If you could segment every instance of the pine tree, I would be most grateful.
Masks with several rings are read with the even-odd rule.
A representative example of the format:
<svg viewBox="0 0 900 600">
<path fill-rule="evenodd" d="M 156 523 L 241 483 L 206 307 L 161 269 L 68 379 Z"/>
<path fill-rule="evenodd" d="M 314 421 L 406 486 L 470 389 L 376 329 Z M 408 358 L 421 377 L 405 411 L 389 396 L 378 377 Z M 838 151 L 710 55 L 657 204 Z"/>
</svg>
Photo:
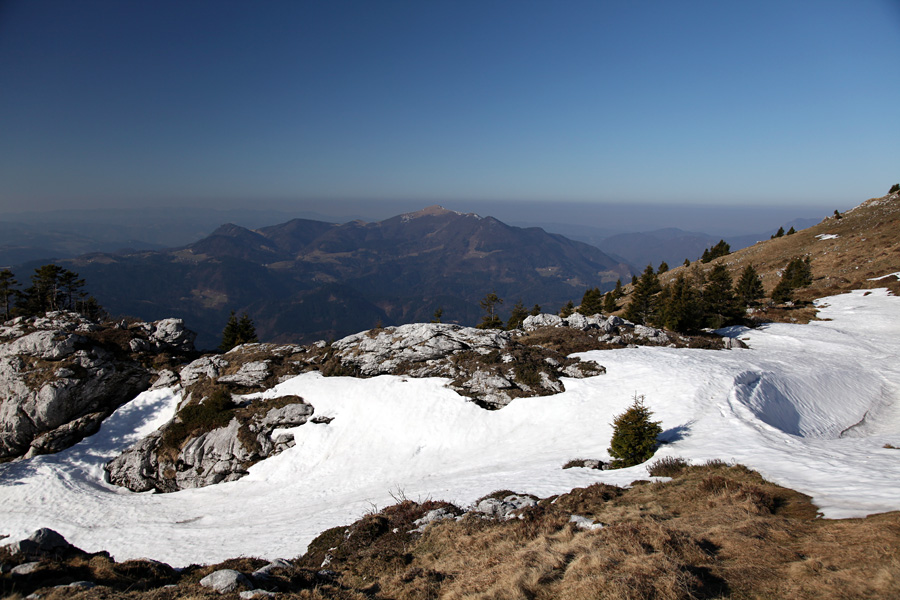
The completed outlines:
<svg viewBox="0 0 900 600">
<path fill-rule="evenodd" d="M 36 268 L 31 278 L 31 286 L 21 293 L 21 297 L 17 304 L 16 312 L 28 316 L 39 315 L 49 311 L 65 310 L 78 311 L 81 303 L 86 295 L 82 290 L 85 284 L 84 279 L 79 279 L 78 274 L 53 264 L 49 264 Z M 92 306 L 99 308 L 94 299 Z"/>
<path fill-rule="evenodd" d="M 246 312 L 241 315 L 240 319 L 236 316 L 235 311 L 232 310 L 222 334 L 222 341 L 219 348 L 222 352 L 226 352 L 242 344 L 249 343 L 254 343 L 258 341 L 253 322 Z"/>
<path fill-rule="evenodd" d="M 661 422 L 651 420 L 652 413 L 644 404 L 644 396 L 635 394 L 632 405 L 622 414 L 616 416 L 612 424 L 613 432 L 608 453 L 613 458 L 612 465 L 615 469 L 633 466 L 644 462 L 652 456 L 657 445 L 657 437 L 662 433 Z"/>
<path fill-rule="evenodd" d="M 534 316 L 541 314 L 541 308 L 539 304 L 535 304 L 531 310 L 531 315 Z"/>
<path fill-rule="evenodd" d="M 569 300 L 566 305 L 561 308 L 559 312 L 559 317 L 566 318 L 572 315 L 575 311 L 575 307 L 573 301 Z"/>
<path fill-rule="evenodd" d="M 494 291 L 485 296 L 479 303 L 486 313 L 477 327 L 481 329 L 503 329 L 503 323 L 496 311 L 496 307 L 504 302 Z"/>
<path fill-rule="evenodd" d="M 783 276 L 788 279 L 792 287 L 799 288 L 808 286 L 812 283 L 811 262 L 810 256 L 804 259 L 798 258 L 793 259 L 787 266 Z"/>
<path fill-rule="evenodd" d="M 579 312 L 584 315 L 588 316 L 601 313 L 603 309 L 603 295 L 597 287 L 593 288 L 589 288 L 584 294 L 580 305 Z"/>
<path fill-rule="evenodd" d="M 443 309 L 442 307 L 438 307 L 435 311 L 432 318 L 431 323 L 441 323 L 441 319 L 443 314 Z"/>
<path fill-rule="evenodd" d="M 703 289 L 703 306 L 707 325 L 714 329 L 733 323 L 739 319 L 742 311 L 738 307 L 733 288 L 733 280 L 727 268 L 721 264 L 716 264 L 707 276 L 707 282 Z"/>
<path fill-rule="evenodd" d="M 222 352 L 226 352 L 238 345 L 236 341 L 238 333 L 238 320 L 234 310 L 231 310 L 230 316 L 222 333 L 222 339 L 219 348 Z"/>
<path fill-rule="evenodd" d="M 614 290 L 606 293 L 604 297 L 602 312 L 608 315 L 619 309 L 616 302 L 616 296 Z"/>
<path fill-rule="evenodd" d="M 730 245 L 723 240 L 721 240 L 709 249 L 705 250 L 701 258 L 701 262 L 705 264 L 717 258 L 730 254 Z"/>
<path fill-rule="evenodd" d="M 690 266 L 691 263 L 689 259 L 687 258 L 686 257 L 683 263 L 683 266 L 687 267 Z"/>
<path fill-rule="evenodd" d="M 701 328 L 703 316 L 701 298 L 697 290 L 688 280 L 683 273 L 679 273 L 672 285 L 667 287 L 666 299 L 661 311 L 661 323 L 665 328 L 682 333 L 687 333 Z"/>
<path fill-rule="evenodd" d="M 513 330 L 518 329 L 522 327 L 523 322 L 529 315 L 528 311 L 521 300 L 518 300 L 512 309 L 510 316 L 507 322 L 507 330 Z"/>
<path fill-rule="evenodd" d="M 780 227 L 778 231 L 772 236 L 771 235 L 772 239 L 777 238 L 783 237 L 785 233 L 783 227 Z"/>
<path fill-rule="evenodd" d="M 792 225 L 788 231 L 787 231 L 785 235 L 791 235 L 795 233 L 796 233 L 796 231 L 794 227 Z"/>
<path fill-rule="evenodd" d="M 258 338 L 255 329 L 254 323 L 247 313 L 243 313 L 238 322 L 238 326 L 237 345 L 248 343 L 258 343 Z"/>
<path fill-rule="evenodd" d="M 648 265 L 632 289 L 631 297 L 624 314 L 625 318 L 636 323 L 642 324 L 651 322 L 656 315 L 657 307 L 656 296 L 661 290 L 658 278 L 654 271 L 652 265 Z"/>
<path fill-rule="evenodd" d="M 0 309 L 2 309 L 3 321 L 9 320 L 13 305 L 13 301 L 16 297 L 18 293 L 16 289 L 19 283 L 15 280 L 14 275 L 9 269 L 0 270 Z"/>
<path fill-rule="evenodd" d="M 835 219 L 841 219 L 842 217 L 842 216 L 838 210 L 836 208 L 833 215 Z"/>
<path fill-rule="evenodd" d="M 622 284 L 621 279 L 617 279 L 615 287 L 613 291 L 614 295 L 614 299 L 617 300 L 624 296 L 624 292 Z"/>
<path fill-rule="evenodd" d="M 668 271 L 670 269 L 669 268 L 668 264 L 664 261 L 662 261 L 659 266 L 657 270 L 657 274 L 662 274 Z"/>
<path fill-rule="evenodd" d="M 786 267 L 779 282 L 773 290 L 771 294 L 771 299 L 777 303 L 786 303 L 794 299 L 793 291 L 798 288 L 809 286 L 812 282 L 811 263 L 810 257 L 806 257 L 805 259 L 797 258 L 792 259 Z"/>
<path fill-rule="evenodd" d="M 770 296 L 773 301 L 779 304 L 783 304 L 793 300 L 793 288 L 788 280 L 782 277 L 771 293 Z"/>
<path fill-rule="evenodd" d="M 765 294 L 761 279 L 752 264 L 748 264 L 743 271 L 735 289 L 735 295 L 739 305 L 746 307 L 752 305 L 756 299 L 763 297 Z"/>
</svg>

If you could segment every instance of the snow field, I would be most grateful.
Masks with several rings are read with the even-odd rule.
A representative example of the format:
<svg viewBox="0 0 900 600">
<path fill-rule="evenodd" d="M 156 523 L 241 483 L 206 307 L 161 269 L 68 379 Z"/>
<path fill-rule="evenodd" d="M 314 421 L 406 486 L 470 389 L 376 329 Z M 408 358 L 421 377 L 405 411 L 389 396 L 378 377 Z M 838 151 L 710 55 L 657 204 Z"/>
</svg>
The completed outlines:
<svg viewBox="0 0 900 600">
<path fill-rule="evenodd" d="M 234 482 L 171 494 L 135 494 L 103 482 L 102 466 L 120 451 L 167 420 L 174 412 L 180 396 L 171 389 L 143 393 L 107 420 L 99 433 L 63 453 L 0 465 L 0 532 L 18 540 L 39 527 L 51 527 L 87 551 L 109 550 L 118 560 L 148 556 L 180 567 L 193 562 L 208 563 L 235 556 L 292 557 L 301 554 L 312 539 L 327 528 L 350 523 L 367 512 L 393 503 L 401 495 L 414 500 L 441 499 L 463 505 L 500 488 L 546 496 L 600 481 L 620 485 L 649 477 L 644 466 L 612 471 L 560 468 L 570 458 L 606 458 L 612 421 L 639 393 L 662 423 L 664 444 L 655 457 L 678 456 L 697 462 L 713 459 L 741 462 L 773 481 L 809 494 L 826 517 L 847 517 L 900 509 L 900 450 L 884 449 L 884 443 L 900 444 L 900 300 L 881 289 L 826 298 L 820 303 L 822 320 L 808 325 L 772 324 L 756 330 L 729 329 L 750 344 L 750 350 L 713 351 L 663 348 L 639 348 L 581 354 L 607 367 L 607 374 L 583 380 L 565 380 L 566 392 L 550 397 L 519 399 L 499 411 L 485 411 L 443 386 L 444 380 L 384 376 L 366 380 L 304 374 L 263 393 L 266 397 L 297 394 L 315 406 L 315 415 L 333 417 L 331 424 L 307 424 L 293 429 L 296 446 L 251 468 L 249 476 Z"/>
</svg>

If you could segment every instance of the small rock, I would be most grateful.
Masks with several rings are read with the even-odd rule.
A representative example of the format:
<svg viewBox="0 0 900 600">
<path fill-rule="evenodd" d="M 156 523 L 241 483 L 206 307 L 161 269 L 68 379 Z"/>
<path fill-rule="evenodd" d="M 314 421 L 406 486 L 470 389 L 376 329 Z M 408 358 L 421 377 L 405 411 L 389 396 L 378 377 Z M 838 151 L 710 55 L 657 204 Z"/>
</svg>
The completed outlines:
<svg viewBox="0 0 900 600">
<path fill-rule="evenodd" d="M 210 588 L 220 593 L 226 593 L 236 591 L 242 587 L 252 591 L 254 587 L 248 578 L 243 574 L 235 570 L 227 569 L 223 569 L 212 573 L 200 580 L 200 585 L 204 587 Z"/>
<path fill-rule="evenodd" d="M 587 517 L 572 514 L 570 517 L 569 522 L 573 523 L 577 527 L 581 529 L 591 530 L 595 530 L 603 528 L 603 523 L 596 523 L 591 519 Z"/>
<path fill-rule="evenodd" d="M 247 590 L 239 593 L 239 598 L 249 600 L 267 598 L 272 598 L 277 595 L 273 592 L 262 590 Z"/>
<path fill-rule="evenodd" d="M 418 527 L 411 532 L 422 533 L 430 523 L 443 520 L 455 519 L 454 513 L 444 508 L 438 508 L 428 512 L 422 517 L 414 521 L 414 524 Z"/>
<path fill-rule="evenodd" d="M 280 569 L 290 569 L 293 565 L 285 559 L 277 559 L 255 571 L 250 575 L 254 578 L 266 578 L 270 577 L 273 570 Z"/>
<path fill-rule="evenodd" d="M 12 568 L 10 572 L 13 575 L 17 575 L 21 576 L 28 575 L 36 571 L 40 564 L 39 560 L 34 562 L 30 562 L 24 563 Z"/>
</svg>

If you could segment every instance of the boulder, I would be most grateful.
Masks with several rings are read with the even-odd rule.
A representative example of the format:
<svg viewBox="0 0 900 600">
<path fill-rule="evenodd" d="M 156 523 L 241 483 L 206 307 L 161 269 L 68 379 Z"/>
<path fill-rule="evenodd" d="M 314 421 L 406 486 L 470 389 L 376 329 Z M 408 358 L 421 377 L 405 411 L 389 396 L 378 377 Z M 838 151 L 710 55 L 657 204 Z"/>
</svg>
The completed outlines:
<svg viewBox="0 0 900 600">
<path fill-rule="evenodd" d="M 747 349 L 748 347 L 745 343 L 738 338 L 726 337 L 722 337 L 723 345 L 724 349 Z"/>
<path fill-rule="evenodd" d="M 200 580 L 200 585 L 204 587 L 209 588 L 223 594 L 233 592 L 243 588 L 247 590 L 252 590 L 254 586 L 247 577 L 238 571 L 229 569 L 222 569 L 209 574 Z"/>
<path fill-rule="evenodd" d="M 137 492 L 153 490 L 164 492 L 203 487 L 221 482 L 233 481 L 247 475 L 247 468 L 256 462 L 277 454 L 294 444 L 292 436 L 281 436 L 272 440 L 272 434 L 276 429 L 296 427 L 307 422 L 314 412 L 314 408 L 295 395 L 274 399 L 279 405 L 265 410 L 265 400 L 256 400 L 246 404 L 252 409 L 254 401 L 261 406 L 259 412 L 249 411 L 252 415 L 240 422 L 235 416 L 226 426 L 206 431 L 184 441 L 179 448 L 162 449 L 164 429 L 153 433 L 127 449 L 107 464 L 105 469 L 110 482 Z"/>
<path fill-rule="evenodd" d="M 43 557 L 50 556 L 72 552 L 82 552 L 71 544 L 59 533 L 49 528 L 42 528 L 35 531 L 25 539 L 7 545 L 7 548 L 11 554 L 20 554 L 30 557 Z"/>
<path fill-rule="evenodd" d="M 479 513 L 488 517 L 502 520 L 506 520 L 516 517 L 515 512 L 525 508 L 533 507 L 537 505 L 537 499 L 531 496 L 515 495 L 509 495 L 501 499 L 491 497 L 481 500 L 470 512 Z"/>
<path fill-rule="evenodd" d="M 523 320 L 523 328 L 527 331 L 531 331 L 543 327 L 558 327 L 563 325 L 563 319 L 556 315 L 543 313 L 536 315 L 530 315 Z"/>
<path fill-rule="evenodd" d="M 18 318 L 0 327 L 0 459 L 27 457 L 55 452 L 67 448 L 97 431 L 102 421 L 117 408 L 148 388 L 153 375 L 152 366 L 160 350 L 148 342 L 150 334 L 156 331 L 156 324 L 140 324 L 124 328 L 119 324 L 98 325 L 75 313 L 53 312 L 40 317 Z M 178 352 L 190 348 L 189 340 L 181 339 Z M 182 330 L 182 337 L 193 335 Z"/>
<path fill-rule="evenodd" d="M 414 525 L 416 525 L 416 529 L 412 530 L 411 533 L 422 533 L 427 527 L 431 523 L 439 521 L 456 519 L 456 514 L 444 507 L 428 511 L 424 516 L 414 521 Z"/>
</svg>

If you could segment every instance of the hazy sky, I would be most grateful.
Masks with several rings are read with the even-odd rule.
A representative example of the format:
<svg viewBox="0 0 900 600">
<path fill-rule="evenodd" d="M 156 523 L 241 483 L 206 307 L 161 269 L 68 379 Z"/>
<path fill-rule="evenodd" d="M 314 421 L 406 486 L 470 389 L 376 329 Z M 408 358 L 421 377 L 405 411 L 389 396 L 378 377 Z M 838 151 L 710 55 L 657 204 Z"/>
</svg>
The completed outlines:
<svg viewBox="0 0 900 600">
<path fill-rule="evenodd" d="M 214 202 L 236 207 L 276 201 L 396 200 L 441 202 L 489 200 L 847 206 L 886 192 L 900 177 L 900 3 L 896 0 L 596 1 L 248 1 L 2 0 L 0 4 L 0 211 Z"/>
</svg>

